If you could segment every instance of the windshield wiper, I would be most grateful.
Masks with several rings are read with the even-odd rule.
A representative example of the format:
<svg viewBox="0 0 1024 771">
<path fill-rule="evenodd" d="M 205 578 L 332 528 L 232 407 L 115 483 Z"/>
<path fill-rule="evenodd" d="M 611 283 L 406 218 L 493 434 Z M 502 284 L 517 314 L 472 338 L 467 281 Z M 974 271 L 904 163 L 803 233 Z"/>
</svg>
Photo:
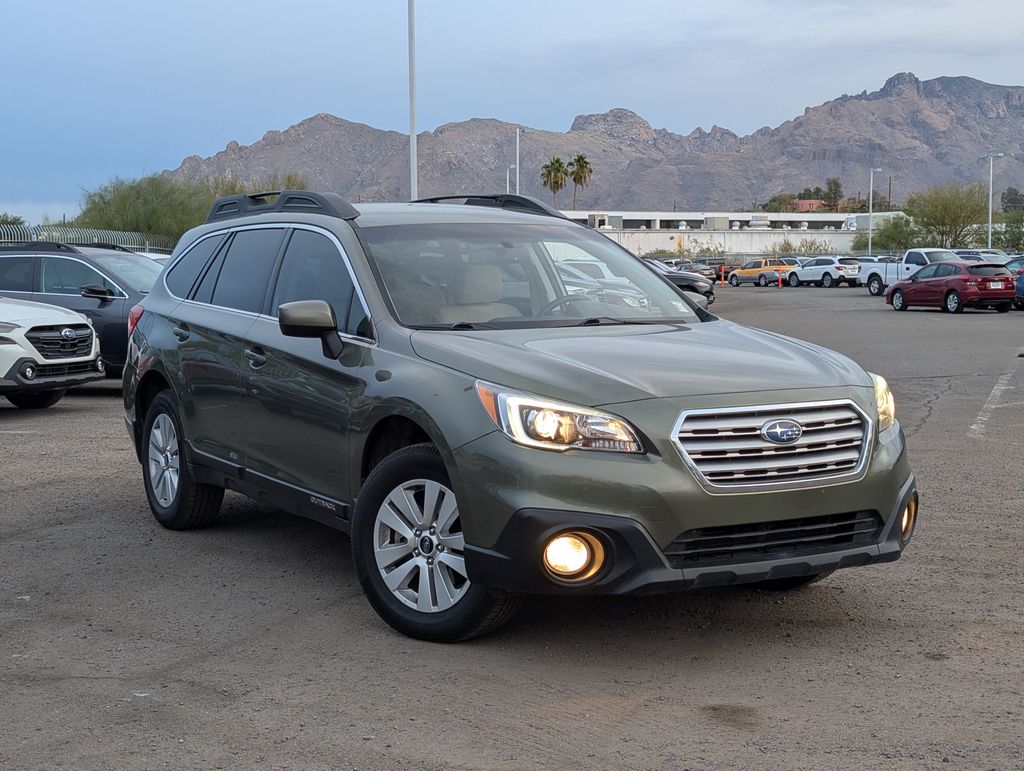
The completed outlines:
<svg viewBox="0 0 1024 771">
<path fill-rule="evenodd" d="M 481 323 L 458 322 L 449 326 L 448 329 L 456 331 L 461 330 L 491 329 L 495 329 L 495 327 L 490 325 Z"/>
<path fill-rule="evenodd" d="M 635 325 L 666 324 L 673 323 L 662 320 L 649 320 L 627 319 L 605 316 L 599 317 L 588 317 L 579 322 L 576 326 L 586 326 L 606 324 Z"/>
</svg>

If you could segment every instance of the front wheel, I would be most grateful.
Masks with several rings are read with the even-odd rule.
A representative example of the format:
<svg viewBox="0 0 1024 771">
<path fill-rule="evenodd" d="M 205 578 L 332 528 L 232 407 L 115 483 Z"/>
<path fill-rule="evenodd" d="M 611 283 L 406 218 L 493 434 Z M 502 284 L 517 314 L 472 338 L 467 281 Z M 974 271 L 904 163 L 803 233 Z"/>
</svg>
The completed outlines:
<svg viewBox="0 0 1024 771">
<path fill-rule="evenodd" d="M 834 286 L 835 282 L 833 277 L 830 273 L 825 273 L 821 280 L 821 286 L 826 288 L 830 288 Z"/>
<path fill-rule="evenodd" d="M 729 284 L 734 287 L 738 287 L 740 284 L 739 278 L 735 274 L 731 274 L 728 279 Z"/>
<path fill-rule="evenodd" d="M 148 411 L 142 437 L 144 482 L 148 501 L 153 515 L 161 525 L 169 529 L 184 530 L 205 526 L 215 521 L 220 509 L 224 492 L 224 488 L 199 483 L 194 479 L 184 458 L 183 449 L 184 436 L 176 404 L 169 391 L 163 391 L 156 396 Z"/>
<path fill-rule="evenodd" d="M 892 306 L 895 311 L 905 311 L 909 307 L 906 302 L 903 292 L 900 290 L 894 290 L 892 297 Z"/>
<path fill-rule="evenodd" d="M 868 291 L 871 296 L 882 296 L 884 289 L 884 284 L 879 276 L 871 276 L 868 281 Z"/>
<path fill-rule="evenodd" d="M 959 295 L 956 291 L 951 291 L 946 296 L 944 302 L 944 310 L 949 313 L 955 314 L 963 311 L 962 301 Z"/>
<path fill-rule="evenodd" d="M 23 393 L 13 393 L 6 396 L 7 400 L 13 405 L 21 409 L 44 409 L 53 406 L 62 398 L 65 393 L 64 389 L 33 392 Z"/>
<path fill-rule="evenodd" d="M 768 279 L 766 275 L 763 274 L 758 277 L 758 285 L 761 287 L 767 287 L 769 283 Z"/>
<path fill-rule="evenodd" d="M 801 283 L 798 276 L 795 272 L 791 272 L 788 277 L 788 283 L 790 287 L 799 287 Z"/>
<path fill-rule="evenodd" d="M 465 543 L 459 506 L 441 456 L 433 445 L 419 444 L 396 451 L 372 470 L 357 500 L 352 523 L 352 551 L 359 581 L 370 603 L 381 618 L 398 631 L 415 638 L 437 642 L 457 642 L 490 632 L 508 621 L 518 608 L 522 598 L 470 583 L 464 560 Z"/>
</svg>

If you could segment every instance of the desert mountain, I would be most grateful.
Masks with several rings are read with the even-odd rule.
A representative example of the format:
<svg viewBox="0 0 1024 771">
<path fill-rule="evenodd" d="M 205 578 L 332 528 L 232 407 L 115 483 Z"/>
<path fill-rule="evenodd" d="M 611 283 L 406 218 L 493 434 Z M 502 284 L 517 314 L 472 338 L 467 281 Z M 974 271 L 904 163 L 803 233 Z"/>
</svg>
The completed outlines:
<svg viewBox="0 0 1024 771">
<path fill-rule="evenodd" d="M 883 168 L 875 183 L 884 192 L 888 174 L 894 177 L 893 198 L 900 202 L 908 193 L 939 183 L 986 180 L 986 167 L 977 158 L 992 149 L 1008 153 L 999 165 L 1010 180 L 1024 180 L 1024 87 L 991 85 L 968 77 L 945 77 L 922 81 L 909 72 L 891 77 L 879 91 L 835 98 L 775 128 L 765 127 L 745 137 L 717 126 L 683 135 L 656 128 L 628 109 L 616 108 L 602 114 L 577 116 L 567 133 L 525 128 L 521 142 L 523 192 L 548 200 L 551 194 L 540 185 L 540 167 L 555 154 L 566 160 L 579 152 L 588 156 L 595 170 L 591 183 L 578 197 L 579 208 L 704 210 L 748 206 L 755 200 L 762 202 L 781 190 L 799 190 L 838 175 L 848 195 L 866 191 L 869 167 Z M 243 147 L 232 140 L 225 150 L 209 158 L 190 156 L 170 175 L 196 180 L 226 173 L 245 180 L 291 171 L 302 173 L 316 189 L 331 190 L 358 202 L 408 199 L 408 137 L 322 113 L 281 131 L 270 131 L 259 141 Z M 418 136 L 420 196 L 504 190 L 506 167 L 514 162 L 514 124 L 491 119 L 475 119 L 441 126 Z M 559 195 L 559 206 L 570 206 L 571 187 Z"/>
</svg>

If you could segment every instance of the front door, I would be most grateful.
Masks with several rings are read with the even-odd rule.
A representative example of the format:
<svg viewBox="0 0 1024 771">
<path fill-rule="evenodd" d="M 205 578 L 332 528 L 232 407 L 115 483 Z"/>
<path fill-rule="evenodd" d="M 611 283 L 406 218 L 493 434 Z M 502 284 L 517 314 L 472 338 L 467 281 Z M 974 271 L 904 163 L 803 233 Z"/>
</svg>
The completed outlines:
<svg viewBox="0 0 1024 771">
<path fill-rule="evenodd" d="M 313 493 L 332 502 L 348 503 L 352 495 L 352 482 L 349 478 L 350 415 L 365 389 L 362 366 L 370 335 L 366 314 L 339 243 L 331 235 L 312 229 L 296 228 L 289 239 L 268 312 L 259 317 L 248 332 L 242 376 L 247 396 L 239 420 L 252 427 L 247 442 L 248 469 L 302 493 Z M 277 321 L 277 307 L 289 301 L 323 299 L 332 305 L 345 343 L 340 359 L 325 357 L 320 340 L 283 336 Z"/>
</svg>

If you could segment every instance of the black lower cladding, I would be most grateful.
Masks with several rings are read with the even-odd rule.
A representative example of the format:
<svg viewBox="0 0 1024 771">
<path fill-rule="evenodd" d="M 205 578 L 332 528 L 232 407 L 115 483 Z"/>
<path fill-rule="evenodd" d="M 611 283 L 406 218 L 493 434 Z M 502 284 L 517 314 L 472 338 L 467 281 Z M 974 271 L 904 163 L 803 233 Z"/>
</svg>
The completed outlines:
<svg viewBox="0 0 1024 771">
<path fill-rule="evenodd" d="M 21 358 L 14 363 L 5 375 L 0 376 L 0 392 L 24 392 L 56 390 L 75 386 L 104 378 L 104 372 L 97 367 L 97 359 L 67 364 L 41 364 L 30 358 Z M 23 373 L 26 366 L 31 366 L 34 370 L 34 377 L 30 379 L 25 377 Z"/>
<path fill-rule="evenodd" d="M 664 553 L 672 567 L 681 568 L 779 558 L 798 557 L 828 551 L 877 543 L 883 522 L 876 511 L 859 511 L 849 513 L 687 530 L 666 547 Z"/>
</svg>

